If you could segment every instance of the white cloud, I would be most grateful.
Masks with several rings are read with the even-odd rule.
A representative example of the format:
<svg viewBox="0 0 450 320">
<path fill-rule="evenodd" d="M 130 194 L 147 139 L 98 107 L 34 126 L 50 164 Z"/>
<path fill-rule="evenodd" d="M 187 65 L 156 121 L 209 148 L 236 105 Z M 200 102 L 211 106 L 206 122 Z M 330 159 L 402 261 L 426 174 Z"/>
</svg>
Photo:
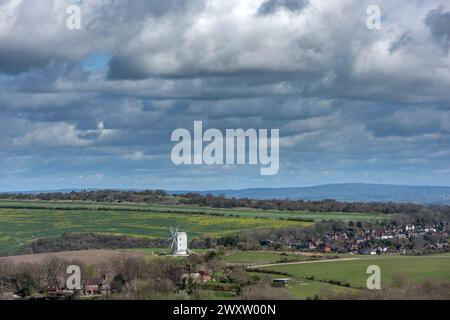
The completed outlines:
<svg viewBox="0 0 450 320">
<path fill-rule="evenodd" d="M 146 155 L 141 151 L 134 151 L 136 152 L 131 152 L 133 153 L 123 155 L 122 157 L 127 160 L 138 161 L 149 161 L 157 159 L 157 156 L 153 155 Z"/>
<path fill-rule="evenodd" d="M 34 146 L 41 145 L 46 146 L 69 147 L 89 146 L 93 142 L 82 138 L 84 132 L 77 129 L 74 125 L 62 122 L 62 123 L 38 124 L 34 125 L 32 130 L 24 135 L 14 139 L 14 144 L 21 147 L 28 146 Z"/>
</svg>

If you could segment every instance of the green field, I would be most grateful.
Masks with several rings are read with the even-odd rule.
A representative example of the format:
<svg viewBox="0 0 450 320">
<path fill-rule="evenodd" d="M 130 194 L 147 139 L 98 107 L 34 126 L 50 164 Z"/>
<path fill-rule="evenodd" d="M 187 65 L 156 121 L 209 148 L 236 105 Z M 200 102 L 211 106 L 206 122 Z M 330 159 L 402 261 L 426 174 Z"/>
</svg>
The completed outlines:
<svg viewBox="0 0 450 320">
<path fill-rule="evenodd" d="M 289 290 L 294 297 L 299 298 L 311 297 L 317 294 L 322 296 L 326 296 L 327 292 L 342 292 L 348 290 L 353 290 L 365 287 L 368 276 L 366 272 L 368 265 L 376 265 L 380 267 L 381 271 L 382 285 L 387 286 L 391 285 L 395 275 L 400 273 L 405 275 L 408 279 L 414 282 L 422 282 L 429 279 L 450 282 L 450 255 L 443 255 L 414 257 L 404 256 L 389 256 L 369 257 L 361 256 L 356 258 L 356 260 L 346 261 L 337 261 L 316 262 L 305 264 L 275 266 L 262 268 L 282 272 L 287 272 L 295 279 L 295 283 L 290 286 Z M 329 280 L 339 281 L 342 283 L 349 283 L 352 289 L 326 283 Z M 314 282 L 306 278 L 314 276 Z"/>
<path fill-rule="evenodd" d="M 89 201 L 16 201 L 0 200 L 0 208 L 14 208 L 43 209 L 55 210 L 59 209 L 70 210 L 99 210 L 130 211 L 143 212 L 147 211 L 156 212 L 191 213 L 232 216 L 238 216 L 255 218 L 282 219 L 292 219 L 314 221 L 330 220 L 351 221 L 368 221 L 381 220 L 389 218 L 390 214 L 370 213 L 363 213 L 321 212 L 291 211 L 267 210 L 262 210 L 247 208 L 231 209 L 200 207 L 177 205 L 159 205 L 140 203 L 100 203 Z"/>
<path fill-rule="evenodd" d="M 305 279 L 301 279 L 293 278 L 291 282 L 287 286 L 290 295 L 293 299 L 300 300 L 305 300 L 309 298 L 313 298 L 316 296 L 322 297 L 326 297 L 330 293 L 336 294 L 337 293 L 354 292 L 358 289 L 348 288 L 344 287 L 316 281 Z M 258 273 L 250 272 L 251 275 L 267 276 L 267 274 Z M 286 277 L 279 275 L 269 275 L 272 279 L 282 277 Z"/>
<path fill-rule="evenodd" d="M 0 210 L 0 254 L 7 254 L 15 252 L 22 247 L 37 239 L 47 237 L 57 237 L 65 233 L 73 232 L 78 233 L 97 233 L 155 238 L 164 238 L 170 236 L 169 227 L 178 225 L 192 237 L 204 235 L 218 236 L 238 232 L 250 228 L 277 228 L 289 226 L 303 226 L 311 224 L 307 222 L 291 221 L 272 219 L 258 219 L 250 217 L 228 216 L 213 216 L 191 213 L 146 212 L 142 211 L 87 210 L 79 209 L 70 210 L 54 209 L 4 209 Z"/>
<path fill-rule="evenodd" d="M 288 290 L 290 294 L 294 299 L 303 300 L 317 296 L 321 297 L 325 297 L 329 294 L 339 294 L 349 292 L 354 292 L 355 289 L 343 287 L 321 282 L 308 280 L 302 279 L 304 280 L 298 280 L 293 284 L 288 286 Z"/>
</svg>

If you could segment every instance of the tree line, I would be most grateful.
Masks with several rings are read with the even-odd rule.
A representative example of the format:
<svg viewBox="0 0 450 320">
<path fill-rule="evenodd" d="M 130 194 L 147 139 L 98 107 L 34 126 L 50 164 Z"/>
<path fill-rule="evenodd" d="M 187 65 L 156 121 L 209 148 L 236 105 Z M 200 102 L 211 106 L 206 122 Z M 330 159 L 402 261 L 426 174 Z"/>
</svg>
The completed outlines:
<svg viewBox="0 0 450 320">
<path fill-rule="evenodd" d="M 0 194 L 0 199 L 23 200 L 55 200 L 78 201 L 111 202 L 138 202 L 158 204 L 187 205 L 203 207 L 222 208 L 250 208 L 264 210 L 299 211 L 322 212 L 350 212 L 373 213 L 396 214 L 421 214 L 425 211 L 431 211 L 437 214 L 441 214 L 450 215 L 450 206 L 436 205 L 422 205 L 410 203 L 378 202 L 343 202 L 329 199 L 317 201 L 292 200 L 286 199 L 282 200 L 276 199 L 261 200 L 245 198 L 229 198 L 222 196 L 214 196 L 210 194 L 204 195 L 196 193 L 174 194 L 169 194 L 163 190 L 126 191 L 118 190 L 96 190 L 92 191 L 51 192 L 32 194 L 16 194 L 6 193 Z"/>
</svg>

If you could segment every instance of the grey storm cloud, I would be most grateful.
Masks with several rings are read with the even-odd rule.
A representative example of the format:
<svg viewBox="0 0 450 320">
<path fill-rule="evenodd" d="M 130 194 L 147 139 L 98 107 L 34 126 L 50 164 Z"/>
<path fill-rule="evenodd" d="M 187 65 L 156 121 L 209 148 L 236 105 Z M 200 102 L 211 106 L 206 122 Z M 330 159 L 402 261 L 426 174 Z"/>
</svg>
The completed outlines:
<svg viewBox="0 0 450 320">
<path fill-rule="evenodd" d="M 426 23 L 429 27 L 434 38 L 442 47 L 448 54 L 450 43 L 450 11 L 444 11 L 444 7 L 440 7 L 440 8 L 433 10 L 429 12 L 426 18 Z"/>
<path fill-rule="evenodd" d="M 15 189 L 86 187 L 161 187 L 169 189 L 204 188 L 234 188 L 250 186 L 288 186 L 351 181 L 420 184 L 446 184 L 450 175 L 448 160 L 450 156 L 450 112 L 449 7 L 442 0 L 402 2 L 379 1 L 383 16 L 381 30 L 368 30 L 366 9 L 373 1 L 275 0 L 182 1 L 106 0 L 80 2 L 82 17 L 82 30 L 68 30 L 65 26 L 67 5 L 77 2 L 62 0 L 1 0 L 0 5 L 0 162 L 0 190 Z M 223 130 L 229 128 L 279 128 L 281 135 L 281 162 L 279 175 L 262 179 L 255 168 L 175 167 L 170 160 L 170 133 L 177 128 L 191 129 L 194 120 L 203 120 L 204 126 Z"/>
<path fill-rule="evenodd" d="M 17 48 L 17 49 L 5 47 L 0 47 L 0 71 L 9 74 L 20 74 L 24 72 L 29 71 L 34 68 L 41 68 L 47 65 L 51 60 L 51 56 L 35 53 L 31 55 L 29 51 L 23 49 Z"/>
<path fill-rule="evenodd" d="M 413 43 L 414 41 L 409 31 L 408 31 L 403 34 L 396 40 L 392 42 L 390 47 L 389 50 L 389 51 L 391 54 L 395 52 L 401 48 Z"/>
<path fill-rule="evenodd" d="M 259 7 L 258 12 L 258 14 L 263 15 L 267 15 L 275 13 L 278 10 L 282 8 L 286 9 L 290 11 L 296 12 L 300 11 L 309 4 L 309 0 L 267 0 Z"/>
</svg>

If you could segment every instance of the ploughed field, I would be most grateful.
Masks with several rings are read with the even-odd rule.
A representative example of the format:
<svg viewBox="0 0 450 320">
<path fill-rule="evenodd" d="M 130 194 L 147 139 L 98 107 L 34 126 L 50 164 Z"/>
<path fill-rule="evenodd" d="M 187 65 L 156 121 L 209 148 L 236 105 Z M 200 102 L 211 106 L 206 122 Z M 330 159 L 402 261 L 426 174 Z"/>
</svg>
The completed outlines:
<svg viewBox="0 0 450 320">
<path fill-rule="evenodd" d="M 314 221 L 327 220 L 358 221 L 383 219 L 389 215 L 358 213 L 333 213 L 293 212 L 269 210 L 241 209 L 225 209 L 170 205 L 170 206 L 135 203 L 99 203 L 87 201 L 0 201 L 0 255 L 11 254 L 16 252 L 34 240 L 41 238 L 58 237 L 65 233 L 92 233 L 155 238 L 162 238 L 169 237 L 169 227 L 179 224 L 182 230 L 188 232 L 190 238 L 202 235 L 218 236 L 240 232 L 244 230 L 262 228 L 278 228 L 290 226 L 304 226 L 311 225 Z"/>
<path fill-rule="evenodd" d="M 9 261 L 17 265 L 22 263 L 35 264 L 39 264 L 54 258 L 65 260 L 71 262 L 76 262 L 80 261 L 88 265 L 92 265 L 110 262 L 123 257 L 144 257 L 144 254 L 137 252 L 130 252 L 118 250 L 81 250 L 79 251 L 72 251 L 56 252 L 35 254 L 31 254 L 11 256 L 0 257 L 0 262 Z"/>
</svg>

